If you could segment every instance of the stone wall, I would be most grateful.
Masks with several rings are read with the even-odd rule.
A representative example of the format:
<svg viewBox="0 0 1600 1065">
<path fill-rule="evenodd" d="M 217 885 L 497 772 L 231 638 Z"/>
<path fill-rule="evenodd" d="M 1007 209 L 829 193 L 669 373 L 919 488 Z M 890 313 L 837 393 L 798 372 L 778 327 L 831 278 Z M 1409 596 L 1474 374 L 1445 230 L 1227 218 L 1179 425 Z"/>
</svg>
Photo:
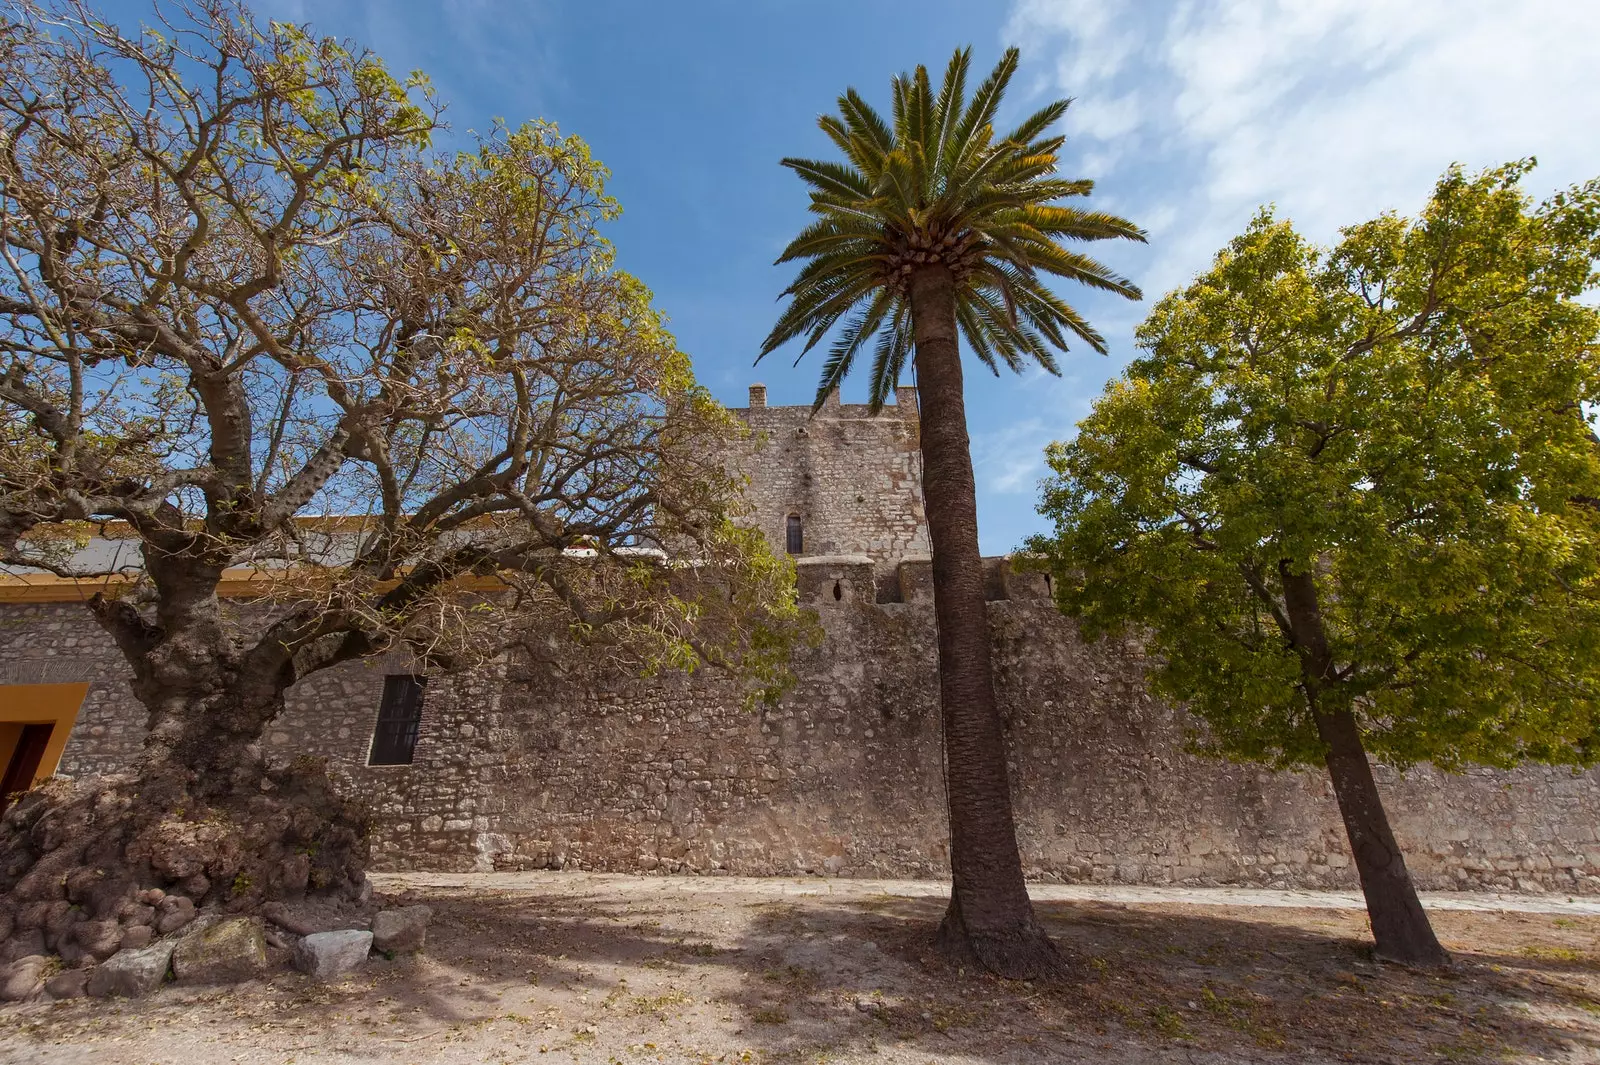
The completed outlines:
<svg viewBox="0 0 1600 1065">
<path fill-rule="evenodd" d="M 376 859 L 386 868 L 479 869 L 539 867 L 744 874 L 939 875 L 947 863 L 928 563 L 906 563 L 883 579 L 870 559 L 803 559 L 802 594 L 820 618 L 827 640 L 797 663 L 801 683 L 776 709 L 746 711 L 731 680 L 715 673 L 644 679 L 595 672 L 570 650 L 509 660 L 468 675 L 430 678 L 415 761 L 410 767 L 365 765 L 384 675 L 412 668 L 398 658 L 353 664 L 314 677 L 291 692 L 290 708 L 264 738 L 274 759 L 319 754 L 373 807 Z M 1039 577 L 1013 574 L 996 560 L 989 582 L 1000 700 L 1008 722 L 1022 849 L 1031 876 L 1060 880 L 1349 887 L 1355 882 L 1330 789 L 1321 774 L 1280 774 L 1198 758 L 1184 751 L 1187 716 L 1144 691 L 1141 651 L 1134 644 L 1084 643 L 1047 600 Z M 1600 774 L 1541 768 L 1449 776 L 1424 767 L 1401 774 L 1379 767 L 1380 782 L 1411 865 L 1423 887 L 1600 893 Z M 69 774 L 114 768 L 136 752 L 144 718 L 86 610 L 74 603 L 0 607 L 0 679 L 14 682 L 93 681 L 63 764 Z"/>
<path fill-rule="evenodd" d="M 745 496 L 754 512 L 750 520 L 764 532 L 775 551 L 785 550 L 785 521 L 792 514 L 801 517 L 804 534 L 803 555 L 864 554 L 883 561 L 930 553 L 922 494 L 916 389 L 897 388 L 896 402 L 874 417 L 866 405 L 840 404 L 837 391 L 814 417 L 808 407 L 766 407 L 763 387 L 754 385 L 750 407 L 732 411 L 752 428 L 750 446 L 729 461 L 751 479 Z"/>
</svg>

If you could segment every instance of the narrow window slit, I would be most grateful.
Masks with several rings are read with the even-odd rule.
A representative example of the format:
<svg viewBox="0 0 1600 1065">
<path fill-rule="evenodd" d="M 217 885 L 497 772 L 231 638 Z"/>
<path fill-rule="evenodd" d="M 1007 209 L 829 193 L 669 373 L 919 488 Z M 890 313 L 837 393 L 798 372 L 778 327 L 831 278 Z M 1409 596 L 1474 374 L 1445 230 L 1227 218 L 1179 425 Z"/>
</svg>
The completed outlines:
<svg viewBox="0 0 1600 1065">
<path fill-rule="evenodd" d="M 385 677 L 383 692 L 367 764 L 373 766 L 411 765 L 419 736 L 426 677 L 418 675 L 390 675 Z"/>
</svg>

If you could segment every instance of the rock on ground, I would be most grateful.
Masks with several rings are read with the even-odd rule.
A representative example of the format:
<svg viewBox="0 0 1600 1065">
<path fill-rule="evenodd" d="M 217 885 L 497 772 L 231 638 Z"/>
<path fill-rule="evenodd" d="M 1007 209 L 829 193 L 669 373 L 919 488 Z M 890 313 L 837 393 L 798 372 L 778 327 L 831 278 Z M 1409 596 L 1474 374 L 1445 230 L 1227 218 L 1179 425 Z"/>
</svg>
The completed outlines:
<svg viewBox="0 0 1600 1065">
<path fill-rule="evenodd" d="M 85 990 L 88 995 L 98 997 L 117 995 L 128 997 L 139 997 L 154 991 L 164 980 L 177 945 L 176 941 L 163 941 L 142 949 L 121 951 L 94 969 L 88 979 Z"/>
<path fill-rule="evenodd" d="M 373 947 L 381 952 L 404 953 L 420 950 L 424 945 L 427 925 L 432 917 L 432 910 L 423 904 L 395 909 L 382 910 L 375 917 L 373 923 Z"/>
<path fill-rule="evenodd" d="M 52 962 L 50 958 L 37 954 L 23 957 L 0 969 L 0 1001 L 21 1001 L 31 997 L 42 990 L 45 973 Z"/>
<path fill-rule="evenodd" d="M 72 969 L 58 973 L 45 981 L 44 990 L 55 1000 L 80 997 L 86 994 L 86 988 L 91 972 L 85 969 Z"/>
<path fill-rule="evenodd" d="M 268 965 L 263 924 L 259 917 L 229 917 L 188 935 L 179 941 L 172 958 L 174 975 L 178 982 L 193 984 L 235 983 L 259 976 Z"/>
<path fill-rule="evenodd" d="M 306 935 L 295 948 L 294 962 L 297 968 L 318 979 L 327 980 L 336 979 L 364 965 L 373 944 L 373 933 L 359 930 L 341 930 Z"/>
</svg>

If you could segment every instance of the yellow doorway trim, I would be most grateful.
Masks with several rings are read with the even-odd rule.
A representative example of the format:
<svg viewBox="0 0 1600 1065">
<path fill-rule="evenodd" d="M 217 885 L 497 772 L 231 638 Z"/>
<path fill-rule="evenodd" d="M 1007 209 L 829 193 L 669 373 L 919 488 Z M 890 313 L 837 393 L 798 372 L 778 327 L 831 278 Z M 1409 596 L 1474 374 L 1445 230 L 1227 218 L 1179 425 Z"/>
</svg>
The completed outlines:
<svg viewBox="0 0 1600 1065">
<path fill-rule="evenodd" d="M 35 785 L 54 775 L 89 686 L 87 682 L 74 683 L 0 685 L 0 774 L 9 763 L 25 724 L 51 724 L 53 728 L 33 781 Z"/>
</svg>

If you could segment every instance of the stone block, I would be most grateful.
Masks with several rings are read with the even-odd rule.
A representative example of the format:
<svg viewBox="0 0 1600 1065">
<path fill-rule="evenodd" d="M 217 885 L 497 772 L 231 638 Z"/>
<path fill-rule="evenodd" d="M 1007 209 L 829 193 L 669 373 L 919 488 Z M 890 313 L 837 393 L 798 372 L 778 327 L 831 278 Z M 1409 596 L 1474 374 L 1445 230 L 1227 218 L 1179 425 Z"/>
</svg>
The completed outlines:
<svg viewBox="0 0 1600 1065">
<path fill-rule="evenodd" d="M 258 977 L 266 969 L 267 960 L 263 921 L 258 917 L 228 917 L 193 932 L 179 941 L 172 959 L 176 981 L 187 984 L 217 984 L 234 983 Z"/>
<path fill-rule="evenodd" d="M 374 940 L 373 932 L 357 930 L 340 930 L 306 935 L 295 947 L 294 962 L 297 969 L 321 980 L 335 980 L 365 965 Z"/>
<path fill-rule="evenodd" d="M 87 981 L 86 993 L 94 997 L 117 995 L 128 997 L 139 997 L 154 991 L 166 977 L 178 942 L 169 940 L 136 950 L 121 951 L 93 970 Z"/>
<path fill-rule="evenodd" d="M 373 920 L 372 947 L 383 952 L 402 953 L 419 951 L 425 943 L 426 929 L 432 917 L 432 910 L 424 904 L 380 911 Z"/>
<path fill-rule="evenodd" d="M 796 559 L 798 598 L 800 602 L 825 607 L 830 604 L 842 602 L 876 603 L 876 593 L 873 560 L 863 555 L 801 557 Z"/>
<path fill-rule="evenodd" d="M 930 557 L 908 557 L 900 561 L 896 570 L 900 586 L 901 602 L 906 603 L 931 603 L 933 594 L 932 561 Z"/>
<path fill-rule="evenodd" d="M 88 980 L 92 974 L 88 969 L 71 969 L 56 974 L 45 981 L 44 990 L 52 999 L 59 1000 L 81 997 L 85 995 Z"/>
</svg>

